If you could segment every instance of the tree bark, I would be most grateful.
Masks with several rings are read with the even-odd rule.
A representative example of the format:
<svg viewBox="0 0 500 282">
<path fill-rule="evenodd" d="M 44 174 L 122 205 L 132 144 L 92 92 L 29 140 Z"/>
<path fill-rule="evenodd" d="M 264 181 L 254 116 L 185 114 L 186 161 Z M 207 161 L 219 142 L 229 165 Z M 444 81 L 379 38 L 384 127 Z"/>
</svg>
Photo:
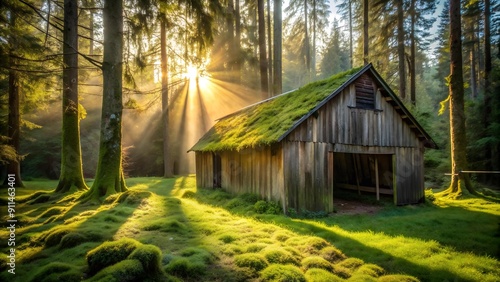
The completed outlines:
<svg viewBox="0 0 500 282">
<path fill-rule="evenodd" d="M 450 124 L 451 159 L 452 165 L 452 180 L 449 189 L 444 193 L 454 197 L 462 196 L 463 190 L 463 185 L 470 193 L 475 193 L 471 186 L 469 178 L 467 174 L 461 172 L 467 169 L 467 165 L 466 151 L 467 145 L 465 121 L 464 98 L 462 63 L 461 21 L 460 0 L 450 0 L 450 65 L 449 88 Z"/>
<path fill-rule="evenodd" d="M 415 35 L 416 15 L 415 4 L 416 0 L 411 0 L 411 4 L 410 8 L 411 18 L 410 41 L 411 41 L 410 46 L 410 61 L 409 65 L 410 83 L 410 100 L 413 105 L 416 105 L 416 44 Z"/>
<path fill-rule="evenodd" d="M 307 1 L 309 0 L 304 0 L 304 28 L 305 32 L 304 39 L 304 51 L 306 70 L 306 83 L 310 82 L 311 76 L 310 78 L 311 70 L 311 57 L 310 46 L 309 35 L 308 14 L 308 8 Z"/>
<path fill-rule="evenodd" d="M 106 0 L 104 3 L 103 18 L 104 40 L 103 46 L 104 50 L 102 70 L 103 74 L 103 98 L 98 165 L 95 180 L 91 188 L 84 196 L 85 200 L 92 199 L 97 200 L 101 197 L 116 193 L 127 191 L 122 166 L 122 147 L 121 142 L 122 134 L 121 130 L 122 114 L 122 94 L 123 42 L 123 4 L 122 0 Z"/>
<path fill-rule="evenodd" d="M 268 83 L 267 60 L 266 49 L 265 26 L 265 17 L 264 4 L 264 0 L 257 0 L 258 8 L 257 6 L 258 18 L 258 29 L 259 53 L 260 71 L 261 91 L 263 98 L 267 97 L 268 87 Z"/>
<path fill-rule="evenodd" d="M 19 151 L 20 149 L 20 98 L 19 75 L 16 69 L 15 71 L 17 63 L 15 51 L 17 47 L 16 42 L 11 36 L 9 40 L 9 63 L 10 69 L 8 73 L 8 98 L 9 108 L 7 124 L 8 128 L 7 132 L 9 139 L 8 145 L 12 146 L 15 150 L 17 157 L 17 161 L 11 161 L 7 166 L 7 174 L 4 181 L 4 185 L 9 185 L 9 175 L 13 175 L 15 183 L 14 187 L 24 187 L 21 176 Z M 10 20 L 10 29 L 14 30 L 17 23 L 17 16 L 12 12 Z"/>
<path fill-rule="evenodd" d="M 405 57 L 404 31 L 404 19 L 403 4 L 403 0 L 397 0 L 398 25 L 397 33 L 398 43 L 398 49 L 399 81 L 399 94 L 403 101 L 406 99 L 406 82 L 405 63 L 404 65 Z"/>
<path fill-rule="evenodd" d="M 369 30 L 369 2 L 368 0 L 364 0 L 363 3 L 363 61 L 365 65 L 369 63 Z"/>
<path fill-rule="evenodd" d="M 490 23 L 491 13 L 490 0 L 485 0 L 484 3 L 484 103 L 483 124 L 487 131 L 492 122 L 491 118 L 492 108 L 491 109 L 492 97 L 491 89 L 490 74 L 492 69 L 491 52 L 491 30 Z M 493 170 L 492 161 L 493 156 L 492 151 L 492 146 L 486 143 L 485 150 L 485 170 Z"/>
<path fill-rule="evenodd" d="M 164 177 L 167 178 L 173 177 L 172 165 L 172 161 L 170 157 L 170 140 L 169 136 L 170 132 L 169 123 L 169 102 L 168 73 L 168 62 L 166 40 L 166 20 L 163 16 L 160 22 L 160 38 L 161 60 L 161 83 L 162 91 L 161 89 L 162 97 L 162 116 L 163 126 L 162 130 L 163 136 L 163 150 L 164 172 Z"/>
<path fill-rule="evenodd" d="M 274 27 L 273 25 L 274 33 L 274 54 L 273 59 L 274 57 L 273 65 L 274 63 L 273 70 L 273 94 L 277 95 L 282 93 L 282 0 L 274 0 L 274 12 L 273 16 L 274 20 Z"/>
<path fill-rule="evenodd" d="M 85 190 L 88 188 L 83 177 L 82 156 L 80 138 L 78 80 L 78 0 L 64 0 L 64 7 L 63 57 L 63 88 L 62 111 L 62 140 L 61 163 L 61 169 L 59 182 L 55 192 L 67 192 L 71 190 Z"/>
<path fill-rule="evenodd" d="M 350 58 L 350 68 L 353 68 L 353 36 L 352 17 L 352 0 L 349 0 L 349 40 Z"/>
<path fill-rule="evenodd" d="M 268 83 L 269 85 L 273 85 L 273 55 L 272 42 L 271 21 L 271 9 L 270 0 L 267 0 L 267 8 L 268 12 L 267 17 L 267 23 L 268 43 L 268 72 L 269 76 Z M 268 89 L 268 97 L 272 97 L 272 92 L 269 86 Z"/>
<path fill-rule="evenodd" d="M 234 45 L 235 51 L 234 49 L 235 55 L 235 65 L 234 69 L 235 73 L 235 82 L 240 84 L 241 80 L 241 70 L 243 62 L 242 56 L 241 53 L 241 25 L 240 4 L 240 0 L 235 0 L 235 9 L 234 13 L 235 19 L 235 34 Z"/>
</svg>

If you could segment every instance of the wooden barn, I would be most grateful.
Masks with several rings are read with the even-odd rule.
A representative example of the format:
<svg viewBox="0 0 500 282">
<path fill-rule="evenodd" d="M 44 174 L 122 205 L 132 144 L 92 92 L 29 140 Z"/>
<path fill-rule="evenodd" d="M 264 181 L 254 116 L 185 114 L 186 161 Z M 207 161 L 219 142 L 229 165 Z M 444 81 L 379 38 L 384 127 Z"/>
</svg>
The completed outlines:
<svg viewBox="0 0 500 282">
<path fill-rule="evenodd" d="M 420 203 L 424 200 L 424 171 L 423 160 L 424 148 L 436 148 L 436 144 L 414 118 L 373 67 L 369 64 L 334 76 L 328 79 L 312 83 L 294 91 L 283 94 L 250 106 L 220 119 L 191 149 L 196 155 L 196 181 L 199 188 L 220 187 L 232 193 L 255 193 L 265 199 L 279 201 L 285 210 L 333 211 L 333 198 L 337 189 L 352 189 L 365 192 L 371 192 L 378 198 L 380 194 L 391 194 L 396 205 Z"/>
</svg>

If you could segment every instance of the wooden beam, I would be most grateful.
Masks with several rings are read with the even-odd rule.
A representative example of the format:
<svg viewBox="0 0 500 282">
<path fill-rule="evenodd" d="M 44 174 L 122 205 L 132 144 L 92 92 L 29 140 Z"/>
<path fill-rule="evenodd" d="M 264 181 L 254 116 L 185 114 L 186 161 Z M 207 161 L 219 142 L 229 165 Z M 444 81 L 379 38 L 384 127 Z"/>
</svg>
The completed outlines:
<svg viewBox="0 0 500 282">
<path fill-rule="evenodd" d="M 357 190 L 357 186 L 355 185 L 348 184 L 344 184 L 340 183 L 342 184 L 336 184 L 336 187 L 343 189 L 356 190 Z M 394 193 L 392 189 L 388 188 L 379 188 L 380 195 L 381 194 L 393 195 Z M 376 192 L 376 188 L 374 187 L 364 186 L 360 185 L 360 190 L 366 192 Z"/>
</svg>

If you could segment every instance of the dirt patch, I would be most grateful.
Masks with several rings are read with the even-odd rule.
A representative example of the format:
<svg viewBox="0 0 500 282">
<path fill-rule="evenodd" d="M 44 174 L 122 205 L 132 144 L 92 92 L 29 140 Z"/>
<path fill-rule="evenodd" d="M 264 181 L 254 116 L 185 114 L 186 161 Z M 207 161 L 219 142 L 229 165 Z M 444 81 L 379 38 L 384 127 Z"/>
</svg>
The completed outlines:
<svg viewBox="0 0 500 282">
<path fill-rule="evenodd" d="M 377 205 L 370 204 L 352 200 L 336 199 L 338 200 L 334 200 L 334 205 L 335 209 L 337 212 L 336 214 L 346 215 L 367 214 L 372 214 L 377 213 L 380 209 L 381 211 L 382 207 Z"/>
</svg>

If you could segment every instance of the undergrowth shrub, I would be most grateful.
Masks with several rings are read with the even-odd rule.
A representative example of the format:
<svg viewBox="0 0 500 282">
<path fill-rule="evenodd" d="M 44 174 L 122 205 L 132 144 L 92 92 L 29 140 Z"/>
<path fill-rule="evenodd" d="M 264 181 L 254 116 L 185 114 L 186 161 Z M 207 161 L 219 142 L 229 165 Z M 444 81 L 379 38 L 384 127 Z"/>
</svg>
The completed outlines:
<svg viewBox="0 0 500 282">
<path fill-rule="evenodd" d="M 330 272 L 323 269 L 315 268 L 311 268 L 310 270 L 309 268 L 305 274 L 305 277 L 308 282 L 339 282 L 344 281 L 343 279 Z"/>
<path fill-rule="evenodd" d="M 261 201 L 257 201 L 254 205 L 254 211 L 259 214 L 275 214 L 277 215 L 282 213 L 282 208 L 278 202 L 259 200 Z"/>
<path fill-rule="evenodd" d="M 318 268 L 323 269 L 329 271 L 333 271 L 333 265 L 329 262 L 323 258 L 318 256 L 311 256 L 303 259 L 301 262 L 303 269 L 307 270 L 311 268 Z"/>
<path fill-rule="evenodd" d="M 142 244 L 135 240 L 127 238 L 123 238 L 117 241 L 105 242 L 99 246 L 88 252 L 86 257 L 89 268 L 90 274 L 95 274 L 100 270 L 106 267 L 117 263 L 125 259 L 137 248 Z"/>
<path fill-rule="evenodd" d="M 294 282 L 305 282 L 306 280 L 304 275 L 302 271 L 298 267 L 291 265 L 286 265 L 274 264 L 269 266 L 261 272 L 262 281 L 271 281 Z"/>
<path fill-rule="evenodd" d="M 58 262 L 53 262 L 48 264 L 41 267 L 35 274 L 30 281 L 37 282 L 48 282 L 71 281 L 78 281 L 82 280 L 82 275 L 78 268 L 70 264 Z"/>
</svg>

